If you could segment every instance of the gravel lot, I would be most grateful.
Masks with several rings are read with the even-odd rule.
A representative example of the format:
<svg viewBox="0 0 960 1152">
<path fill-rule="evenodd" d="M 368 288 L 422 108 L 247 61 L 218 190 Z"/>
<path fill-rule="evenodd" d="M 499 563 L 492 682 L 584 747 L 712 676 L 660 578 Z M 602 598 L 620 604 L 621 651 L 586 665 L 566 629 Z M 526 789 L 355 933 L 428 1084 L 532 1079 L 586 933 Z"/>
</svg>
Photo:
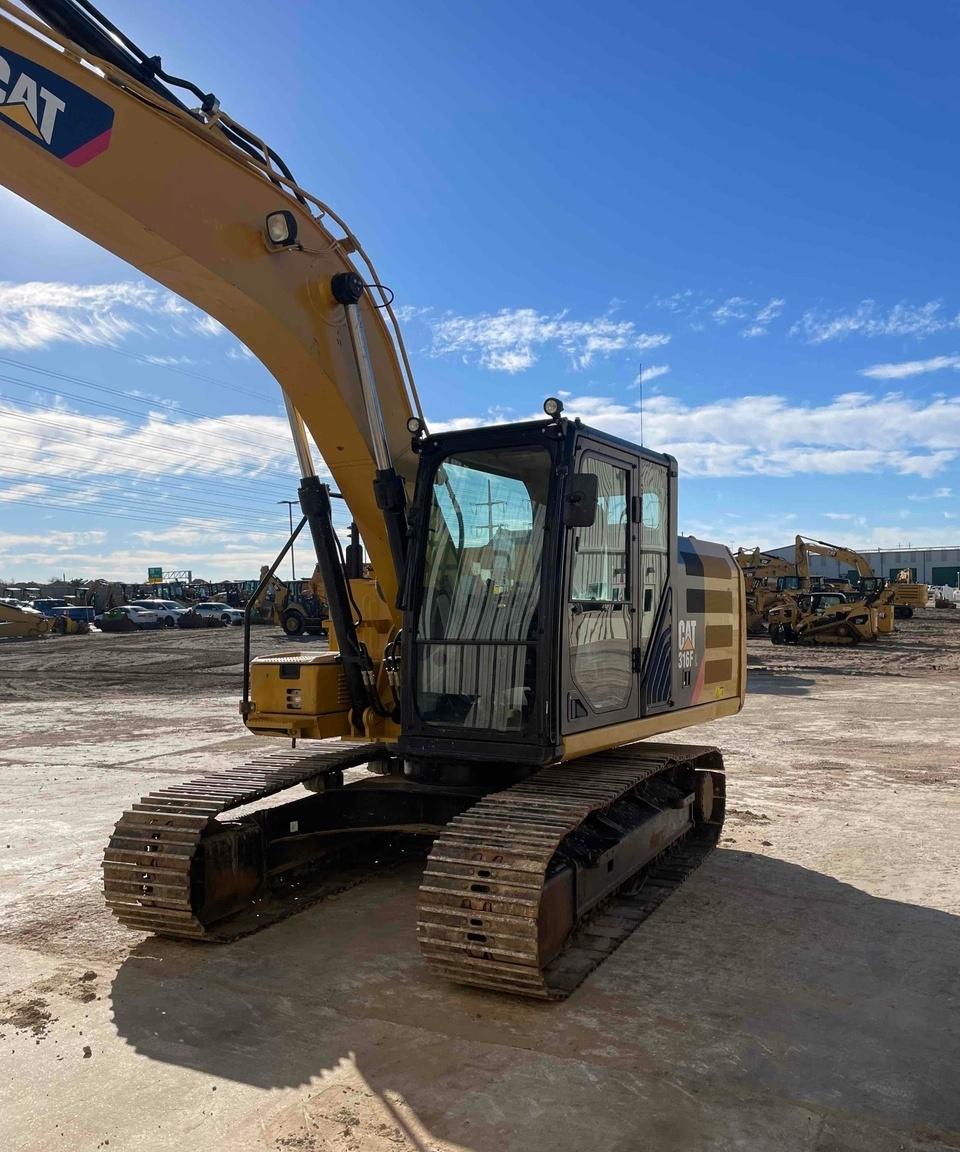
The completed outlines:
<svg viewBox="0 0 960 1152">
<path fill-rule="evenodd" d="M 4 814 L 0 836 L 0 1146 L 22 1152 L 183 1149 L 360 1152 L 467 1149 L 477 1152 L 693 1152 L 731 1149 L 889 1152 L 960 1148 L 960 727 L 960 612 L 930 611 L 898 624 L 897 635 L 853 652 L 786 648 L 750 639 L 750 698 L 740 717 L 678 733 L 678 740 L 721 745 L 727 762 L 730 812 L 722 847 L 566 1004 L 543 1006 L 445 985 L 425 975 L 414 942 L 415 865 L 404 865 L 233 946 L 195 946 L 127 933 L 113 922 L 100 897 L 99 857 L 116 817 L 136 796 L 212 766 L 237 763 L 269 742 L 245 735 L 237 714 L 242 652 L 241 629 L 72 637 L 0 645 L 0 750 Z M 263 627 L 254 632 L 254 653 L 300 646 Z"/>
</svg>

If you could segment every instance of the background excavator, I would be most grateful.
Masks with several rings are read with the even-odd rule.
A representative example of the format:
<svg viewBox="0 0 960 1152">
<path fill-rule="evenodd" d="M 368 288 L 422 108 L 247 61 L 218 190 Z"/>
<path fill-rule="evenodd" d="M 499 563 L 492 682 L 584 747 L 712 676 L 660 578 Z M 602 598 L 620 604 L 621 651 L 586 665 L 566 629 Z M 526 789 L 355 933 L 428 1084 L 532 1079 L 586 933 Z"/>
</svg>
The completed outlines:
<svg viewBox="0 0 960 1152">
<path fill-rule="evenodd" d="M 543 419 L 435 435 L 426 426 L 391 302 L 363 248 L 340 217 L 301 186 L 267 143 L 229 117 L 213 94 L 166 71 L 85 0 L 0 1 L 0 181 L 220 320 L 258 357 L 282 387 L 301 476 L 301 522 L 311 535 L 333 625 L 330 652 L 285 653 L 245 661 L 241 714 L 249 730 L 300 745 L 152 793 L 122 814 L 104 856 L 107 903 L 130 928 L 201 940 L 225 940 L 269 923 L 364 861 L 372 867 L 384 838 L 409 833 L 433 841 L 419 892 L 417 928 L 422 954 L 435 973 L 457 981 L 539 998 L 564 997 L 676 888 L 717 842 L 724 811 L 724 766 L 716 748 L 650 742 L 648 738 L 738 712 L 743 702 L 745 670 L 742 574 L 725 547 L 677 535 L 677 462 L 564 417 L 559 400 L 547 400 Z M 330 489 L 316 472 L 308 430 L 359 528 L 376 579 L 351 574 L 332 523 Z M 251 812 L 249 805 L 301 784 L 311 793 Z"/>
<path fill-rule="evenodd" d="M 927 606 L 927 585 L 913 582 L 908 569 L 902 570 L 892 582 L 874 574 L 874 567 L 863 554 L 838 544 L 827 544 L 825 540 L 813 540 L 808 537 L 797 536 L 795 550 L 797 573 L 811 585 L 809 554 L 813 553 L 831 558 L 848 565 L 849 578 L 824 579 L 823 586 L 843 592 L 855 592 L 877 609 L 891 608 L 893 612 L 880 615 L 880 633 L 893 631 L 893 616 L 907 619 L 914 614 L 914 609 Z"/>
<path fill-rule="evenodd" d="M 748 633 L 758 635 L 767 632 L 769 611 L 773 606 L 782 602 L 784 582 L 797 578 L 797 567 L 795 563 L 756 548 L 749 552 L 741 547 L 735 555 L 735 560 L 743 572 L 745 583 L 746 624 Z"/>
</svg>

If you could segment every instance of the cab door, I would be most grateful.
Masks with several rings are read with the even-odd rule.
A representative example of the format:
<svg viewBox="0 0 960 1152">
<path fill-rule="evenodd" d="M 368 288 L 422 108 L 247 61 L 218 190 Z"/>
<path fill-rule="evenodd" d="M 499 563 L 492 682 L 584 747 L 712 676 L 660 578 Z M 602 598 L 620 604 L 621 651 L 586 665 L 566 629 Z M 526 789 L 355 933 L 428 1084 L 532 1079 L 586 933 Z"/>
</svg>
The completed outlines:
<svg viewBox="0 0 960 1152">
<path fill-rule="evenodd" d="M 561 688 L 562 732 L 569 733 L 630 721 L 639 717 L 639 688 L 636 658 L 638 639 L 638 591 L 637 548 L 638 470 L 636 458 L 609 445 L 583 438 L 575 458 L 575 471 L 595 474 L 598 484 L 598 504 L 594 524 L 588 527 L 566 528 L 565 591 L 562 622 Z"/>
</svg>

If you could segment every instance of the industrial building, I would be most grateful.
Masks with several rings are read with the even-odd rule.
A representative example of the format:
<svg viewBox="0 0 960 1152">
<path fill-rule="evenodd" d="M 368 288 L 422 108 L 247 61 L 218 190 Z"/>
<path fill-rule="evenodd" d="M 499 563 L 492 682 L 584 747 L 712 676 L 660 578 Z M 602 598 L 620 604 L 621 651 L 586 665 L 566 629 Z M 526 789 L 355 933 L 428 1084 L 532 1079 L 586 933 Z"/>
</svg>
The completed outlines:
<svg viewBox="0 0 960 1152">
<path fill-rule="evenodd" d="M 937 586 L 949 585 L 955 588 L 960 587 L 960 546 L 948 547 L 919 548 L 909 546 L 890 549 L 857 550 L 871 563 L 875 574 L 890 579 L 906 568 L 911 574 L 911 580 Z M 856 578 L 856 573 L 845 563 L 829 557 L 809 555 L 810 574 L 831 578 Z M 771 554 L 790 560 L 794 560 L 795 546 L 791 545 L 768 550 Z"/>
</svg>

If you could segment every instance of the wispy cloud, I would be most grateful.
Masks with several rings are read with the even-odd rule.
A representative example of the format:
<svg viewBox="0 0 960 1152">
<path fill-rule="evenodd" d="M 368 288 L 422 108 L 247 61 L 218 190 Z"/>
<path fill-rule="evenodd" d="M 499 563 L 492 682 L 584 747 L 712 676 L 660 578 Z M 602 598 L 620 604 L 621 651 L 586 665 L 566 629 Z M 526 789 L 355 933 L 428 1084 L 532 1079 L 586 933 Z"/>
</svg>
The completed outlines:
<svg viewBox="0 0 960 1152">
<path fill-rule="evenodd" d="M 912 494 L 908 496 L 908 499 L 914 502 L 924 502 L 943 499 L 950 499 L 952 496 L 952 487 L 938 487 L 931 492 L 920 494 Z"/>
<path fill-rule="evenodd" d="M 779 317 L 782 313 L 785 302 L 784 298 L 771 298 L 766 304 L 759 308 L 745 328 L 741 330 L 741 335 L 748 338 L 768 335 L 770 324 Z"/>
<path fill-rule="evenodd" d="M 823 513 L 825 518 L 835 521 L 854 523 L 861 526 L 866 525 L 867 521 L 866 517 L 857 515 L 850 513 L 827 512 Z"/>
<path fill-rule="evenodd" d="M 101 284 L 82 284 L 58 282 L 35 282 L 17 283 L 0 281 L 0 349 L 23 350 L 40 349 L 59 343 L 116 347 L 134 335 L 161 333 L 174 336 L 202 335 L 215 336 L 225 331 L 219 323 L 173 294 L 143 282 L 132 281 Z M 167 358 L 156 356 L 152 362 L 165 363 Z"/>
<path fill-rule="evenodd" d="M 28 482 L 0 487 L 0 502 L 32 501 L 43 495 L 47 489 L 44 485 L 33 482 Z M 0 472 L 0 478 L 2 478 L 2 472 Z"/>
<path fill-rule="evenodd" d="M 5 401 L 0 403 L 0 441 L 15 447 L 0 456 L 0 500 L 22 500 L 42 493 L 44 480 L 68 479 L 73 485 L 81 476 L 85 488 L 77 489 L 76 498 L 97 499 L 97 483 L 106 479 L 169 476 L 193 476 L 254 477 L 266 471 L 295 471 L 286 419 L 267 415 L 228 415 L 204 418 L 174 418 L 170 412 L 150 412 L 141 423 L 103 415 L 92 416 L 63 407 L 42 414 Z"/>
<path fill-rule="evenodd" d="M 640 333 L 632 345 L 638 350 L 649 350 L 668 345 L 671 341 L 671 336 L 668 334 L 656 334 Z"/>
<path fill-rule="evenodd" d="M 770 516 L 762 515 L 745 519 L 721 511 L 709 517 L 689 517 L 681 520 L 681 531 L 698 537 L 722 541 L 734 549 L 741 546 L 768 549 L 792 545 L 794 536 L 799 529 L 818 538 L 829 538 L 837 532 L 836 516 L 824 514 L 820 517 L 814 512 L 804 515 L 802 519 L 794 514 Z M 943 522 L 921 523 L 877 523 L 874 519 L 856 518 L 845 523 L 842 529 L 842 544 L 866 553 L 875 549 L 900 549 L 916 547 L 935 547 L 944 544 L 944 526 Z"/>
<path fill-rule="evenodd" d="M 638 374 L 631 387 L 638 387 L 642 384 L 646 385 L 670 372 L 670 365 L 666 364 L 655 364 L 643 367 L 642 372 Z"/>
<path fill-rule="evenodd" d="M 498 312 L 473 316 L 446 315 L 439 317 L 421 316 L 433 335 L 429 354 L 435 357 L 458 355 L 489 370 L 517 374 L 533 366 L 544 348 L 555 347 L 566 356 L 574 369 L 587 369 L 596 359 L 627 351 L 647 350 L 665 346 L 671 339 L 669 334 L 638 332 L 633 321 L 621 320 L 605 315 L 586 320 L 571 319 L 566 312 L 549 315 L 530 309 L 505 309 Z"/>
<path fill-rule="evenodd" d="M 142 359 L 151 364 L 157 366 L 164 367 L 187 366 L 194 365 L 198 362 L 191 357 L 183 355 L 166 355 L 144 354 Z"/>
<path fill-rule="evenodd" d="M 873 337 L 894 335 L 922 337 L 957 328 L 960 324 L 960 316 L 945 314 L 942 301 L 935 300 L 920 304 L 902 302 L 888 309 L 881 308 L 874 300 L 867 299 L 861 302 L 853 311 L 837 312 L 816 309 L 805 312 L 790 330 L 791 335 L 803 336 L 809 343 L 818 344 L 851 336 Z"/>
<path fill-rule="evenodd" d="M 886 472 L 931 478 L 960 456 L 960 399 L 940 398 L 917 400 L 894 394 L 879 396 L 852 392 L 820 404 L 802 405 L 777 395 L 748 396 L 692 405 L 664 395 L 652 396 L 644 405 L 645 441 L 678 457 L 684 474 L 692 478 L 728 476 L 785 476 L 815 473 L 826 475 Z M 640 417 L 638 406 L 603 397 L 579 396 L 566 401 L 566 412 L 628 440 L 639 441 Z M 495 413 L 479 418 L 463 417 L 446 423 L 444 427 L 468 427 L 499 418 Z"/>
<path fill-rule="evenodd" d="M 663 297 L 659 297 L 653 300 L 654 306 L 674 313 L 682 313 L 693 307 L 697 298 L 693 290 L 688 289 Z"/>
<path fill-rule="evenodd" d="M 738 330 L 740 335 L 750 338 L 768 334 L 770 326 L 782 313 L 786 301 L 780 297 L 772 297 L 765 303 L 740 295 L 733 295 L 719 301 L 703 293 L 688 289 L 653 301 L 654 306 L 685 318 L 694 329 L 701 330 L 711 324 L 722 327 L 735 323 L 745 325 Z"/>
<path fill-rule="evenodd" d="M 0 555 L 14 549 L 37 545 L 62 551 L 95 544 L 100 544 L 107 538 L 107 533 L 101 530 L 81 531 L 68 531 L 52 530 L 43 534 L 0 533 Z"/>
<path fill-rule="evenodd" d="M 960 369 L 960 355 L 942 355 L 927 359 L 879 364 L 860 370 L 860 375 L 874 379 L 887 380 L 897 380 L 940 371 L 950 368 Z"/>
</svg>

